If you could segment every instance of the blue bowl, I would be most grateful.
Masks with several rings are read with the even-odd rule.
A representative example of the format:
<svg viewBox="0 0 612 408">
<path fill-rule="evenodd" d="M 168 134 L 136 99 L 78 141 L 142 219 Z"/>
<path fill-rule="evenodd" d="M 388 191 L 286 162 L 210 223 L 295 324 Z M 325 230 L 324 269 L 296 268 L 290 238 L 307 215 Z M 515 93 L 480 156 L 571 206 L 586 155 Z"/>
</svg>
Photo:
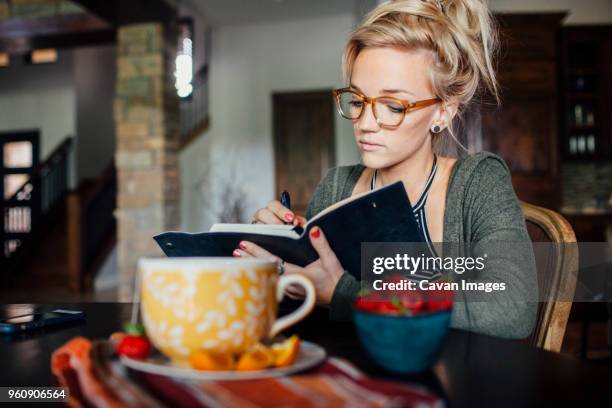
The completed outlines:
<svg viewBox="0 0 612 408">
<path fill-rule="evenodd" d="M 399 374 L 419 373 L 428 369 L 437 361 L 449 329 L 451 314 L 451 310 L 411 315 L 394 315 L 380 314 L 358 310 L 354 310 L 354 320 L 361 342 L 372 358 L 381 366 L 391 372 Z"/>
</svg>

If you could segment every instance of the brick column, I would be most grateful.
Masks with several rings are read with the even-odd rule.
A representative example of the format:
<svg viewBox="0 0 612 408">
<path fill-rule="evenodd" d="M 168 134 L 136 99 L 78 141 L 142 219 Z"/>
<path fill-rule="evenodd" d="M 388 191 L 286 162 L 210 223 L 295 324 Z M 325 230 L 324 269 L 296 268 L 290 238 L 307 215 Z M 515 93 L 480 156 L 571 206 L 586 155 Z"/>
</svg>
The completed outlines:
<svg viewBox="0 0 612 408">
<path fill-rule="evenodd" d="M 179 227 L 179 207 L 178 118 L 178 101 L 174 87 L 174 62 L 176 46 L 176 39 L 169 29 L 158 23 L 146 23 L 123 26 L 118 31 L 118 63 L 115 114 L 117 148 L 115 156 L 118 174 L 118 200 L 116 214 L 118 230 L 119 297 L 122 302 L 131 300 L 133 283 L 139 258 L 145 256 L 158 256 L 163 255 L 151 237 L 159 232 Z"/>
</svg>

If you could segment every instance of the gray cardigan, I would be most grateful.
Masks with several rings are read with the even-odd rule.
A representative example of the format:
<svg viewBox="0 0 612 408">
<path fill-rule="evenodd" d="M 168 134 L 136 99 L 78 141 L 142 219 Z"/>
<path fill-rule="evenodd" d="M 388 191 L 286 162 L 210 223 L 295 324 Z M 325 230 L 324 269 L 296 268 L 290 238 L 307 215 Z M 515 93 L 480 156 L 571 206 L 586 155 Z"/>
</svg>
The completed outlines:
<svg viewBox="0 0 612 408">
<path fill-rule="evenodd" d="M 536 319 L 537 307 L 537 280 L 534 257 L 521 208 L 512 186 L 508 168 L 501 158 L 491 153 L 482 152 L 460 158 L 453 167 L 448 185 L 444 218 L 444 242 L 468 243 L 477 253 L 488 253 L 486 265 L 475 281 L 505 282 L 507 290 L 496 293 L 486 301 L 479 300 L 477 294 L 460 292 L 456 293 L 451 325 L 454 327 L 506 338 L 525 338 L 531 333 Z M 350 196 L 365 166 L 359 165 L 331 168 L 318 186 L 306 212 L 307 220 L 329 206 Z M 330 306 L 330 318 L 334 320 L 350 320 L 352 316 L 352 303 L 360 287 L 360 282 L 346 271 L 336 286 Z M 509 243 L 523 243 L 518 245 L 506 245 Z"/>
</svg>

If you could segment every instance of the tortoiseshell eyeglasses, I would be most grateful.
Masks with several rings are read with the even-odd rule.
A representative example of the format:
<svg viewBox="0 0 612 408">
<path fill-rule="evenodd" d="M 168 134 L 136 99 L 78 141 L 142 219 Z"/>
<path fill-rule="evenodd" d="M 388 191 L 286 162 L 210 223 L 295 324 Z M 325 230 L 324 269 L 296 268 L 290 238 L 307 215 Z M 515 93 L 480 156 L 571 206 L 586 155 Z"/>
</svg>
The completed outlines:
<svg viewBox="0 0 612 408">
<path fill-rule="evenodd" d="M 383 96 L 371 98 L 364 95 L 350 88 L 342 88 L 333 91 L 339 113 L 345 118 L 352 120 L 360 119 L 364 111 L 367 104 L 372 104 L 372 108 L 373 114 L 378 124 L 385 127 L 396 127 L 401 124 L 407 112 L 415 110 L 435 104 L 441 101 L 440 97 L 413 102 L 389 96 Z"/>
</svg>

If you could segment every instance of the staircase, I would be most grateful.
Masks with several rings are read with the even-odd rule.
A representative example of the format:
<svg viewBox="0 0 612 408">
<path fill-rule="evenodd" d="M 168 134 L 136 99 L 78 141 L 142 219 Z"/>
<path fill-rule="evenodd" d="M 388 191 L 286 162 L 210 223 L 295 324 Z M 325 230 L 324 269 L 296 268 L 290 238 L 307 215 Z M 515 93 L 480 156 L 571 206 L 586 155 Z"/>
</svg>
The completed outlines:
<svg viewBox="0 0 612 408">
<path fill-rule="evenodd" d="M 116 228 L 113 213 L 115 208 L 117 183 L 114 163 L 110 163 L 98 178 L 83 182 L 74 192 L 68 189 L 69 159 L 73 139 L 67 138 L 45 161 L 33 171 L 30 178 L 13 197 L 2 202 L 3 219 L 2 238 L 3 247 L 1 288 L 0 297 L 3 301 L 53 301 L 66 300 L 65 295 L 92 292 L 95 273 L 114 245 Z M 74 296 L 72 300 L 82 299 Z"/>
<path fill-rule="evenodd" d="M 1 261 L 2 271 L 2 286 L 10 286 L 26 263 L 35 256 L 35 249 L 40 240 L 62 213 L 64 199 L 68 189 L 69 154 L 73 143 L 72 138 L 66 138 L 49 156 L 47 160 L 33 170 L 28 181 L 11 197 L 1 202 L 2 224 L 0 230 L 0 239 L 3 248 Z"/>
<path fill-rule="evenodd" d="M 96 273 L 116 243 L 116 221 L 114 215 L 117 193 L 117 174 L 114 162 L 111 162 L 97 179 L 81 183 L 79 189 L 69 193 L 67 200 L 67 258 L 68 281 L 71 289 L 76 292 L 91 292 L 93 288 L 93 283 Z"/>
<path fill-rule="evenodd" d="M 181 99 L 179 107 L 180 115 L 180 145 L 182 149 L 187 146 L 205 131 L 209 125 L 209 94 L 208 65 L 204 65 L 195 75 L 192 83 L 193 87 L 193 92 L 189 97 Z"/>
</svg>

